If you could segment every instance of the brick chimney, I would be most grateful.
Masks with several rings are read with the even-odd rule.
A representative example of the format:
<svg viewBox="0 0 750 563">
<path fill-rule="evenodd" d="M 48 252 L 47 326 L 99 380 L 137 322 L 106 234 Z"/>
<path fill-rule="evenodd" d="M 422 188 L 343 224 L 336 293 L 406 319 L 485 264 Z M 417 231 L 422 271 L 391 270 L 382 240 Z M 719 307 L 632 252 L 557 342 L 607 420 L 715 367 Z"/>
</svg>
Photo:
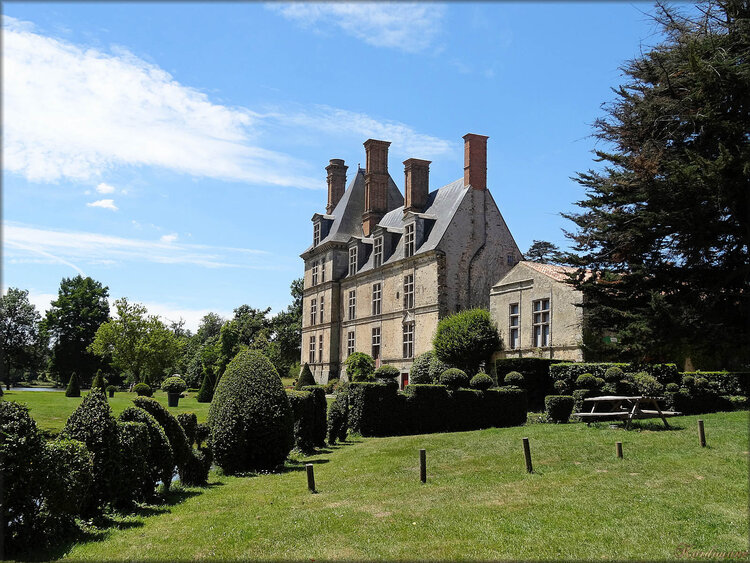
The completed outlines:
<svg viewBox="0 0 750 563">
<path fill-rule="evenodd" d="M 464 184 L 466 186 L 471 185 L 473 189 L 480 190 L 486 190 L 486 177 L 487 173 L 486 154 L 487 136 L 472 134 L 466 134 L 463 138 L 465 142 Z"/>
<path fill-rule="evenodd" d="M 329 166 L 326 167 L 327 174 L 328 196 L 328 203 L 326 209 L 326 213 L 330 215 L 342 197 L 345 191 L 347 166 L 345 166 L 345 161 L 341 159 L 331 159 Z"/>
<path fill-rule="evenodd" d="M 410 158 L 403 162 L 405 173 L 405 195 L 404 212 L 411 211 L 418 213 L 423 211 L 427 202 L 429 190 L 429 166 L 431 161 Z"/>
<path fill-rule="evenodd" d="M 389 178 L 388 169 L 388 148 L 391 143 L 386 141 L 368 139 L 364 144 L 366 155 L 365 186 L 365 209 L 363 215 L 363 230 L 365 236 L 370 236 L 374 228 L 387 211 L 387 198 Z"/>
</svg>

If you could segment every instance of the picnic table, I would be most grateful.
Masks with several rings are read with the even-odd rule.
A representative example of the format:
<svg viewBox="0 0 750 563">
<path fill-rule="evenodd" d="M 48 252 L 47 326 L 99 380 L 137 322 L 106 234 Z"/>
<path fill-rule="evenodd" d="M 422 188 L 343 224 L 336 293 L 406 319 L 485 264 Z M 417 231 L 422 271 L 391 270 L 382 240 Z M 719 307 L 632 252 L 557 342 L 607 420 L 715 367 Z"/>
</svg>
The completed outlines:
<svg viewBox="0 0 750 563">
<path fill-rule="evenodd" d="M 576 416 L 585 421 L 601 421 L 606 420 L 625 421 L 625 428 L 629 428 L 631 421 L 635 419 L 661 418 L 667 428 L 670 428 L 665 417 L 677 416 L 683 414 L 679 412 L 662 410 L 657 402 L 664 399 L 660 397 L 642 396 L 613 396 L 609 395 L 583 399 L 585 406 L 591 405 L 591 411 L 575 413 Z"/>
</svg>

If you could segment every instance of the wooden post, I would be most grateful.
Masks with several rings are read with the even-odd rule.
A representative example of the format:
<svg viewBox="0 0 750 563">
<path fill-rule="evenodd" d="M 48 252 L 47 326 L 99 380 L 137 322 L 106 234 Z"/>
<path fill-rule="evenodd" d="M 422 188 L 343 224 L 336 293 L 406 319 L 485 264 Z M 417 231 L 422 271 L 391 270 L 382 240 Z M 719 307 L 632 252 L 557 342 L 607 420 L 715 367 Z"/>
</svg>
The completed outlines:
<svg viewBox="0 0 750 563">
<path fill-rule="evenodd" d="M 704 423 L 702 419 L 698 419 L 698 427 L 700 446 L 702 447 L 706 447 L 706 443 L 704 427 Z"/>
<path fill-rule="evenodd" d="M 426 449 L 420 449 L 420 479 L 422 483 L 426 483 Z"/>
<path fill-rule="evenodd" d="M 530 451 L 529 440 L 526 436 L 521 440 L 523 440 L 523 445 L 524 453 L 525 457 L 526 469 L 528 473 L 533 473 L 533 470 Z"/>
<path fill-rule="evenodd" d="M 306 466 L 308 489 L 313 493 L 317 492 L 315 486 L 314 472 L 314 468 L 313 464 L 309 463 Z"/>
<path fill-rule="evenodd" d="M 618 458 L 622 459 L 623 457 L 622 442 L 616 442 L 616 452 L 617 458 Z"/>
</svg>

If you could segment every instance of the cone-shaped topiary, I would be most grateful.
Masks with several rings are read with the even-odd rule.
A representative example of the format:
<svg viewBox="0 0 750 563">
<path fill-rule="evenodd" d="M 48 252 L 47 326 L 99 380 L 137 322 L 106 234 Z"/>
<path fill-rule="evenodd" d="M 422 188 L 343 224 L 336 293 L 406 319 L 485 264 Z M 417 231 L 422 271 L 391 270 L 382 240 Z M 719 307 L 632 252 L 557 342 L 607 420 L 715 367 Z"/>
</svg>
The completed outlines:
<svg viewBox="0 0 750 563">
<path fill-rule="evenodd" d="M 210 407 L 208 420 L 211 430 L 211 442 L 216 463 L 228 474 L 276 467 L 284 461 L 294 444 L 294 419 L 290 404 L 278 374 L 269 360 L 258 350 L 242 350 L 229 364 L 217 387 Z"/>
<path fill-rule="evenodd" d="M 93 380 L 91 385 L 91 389 L 97 388 L 102 390 L 102 392 L 106 392 L 106 382 L 104 378 L 101 370 L 97 370 L 97 372 Z"/>
<path fill-rule="evenodd" d="M 74 371 L 71 375 L 65 394 L 66 397 L 81 397 L 80 386 L 77 374 Z"/>
<path fill-rule="evenodd" d="M 150 413 L 139 407 L 132 406 L 125 409 L 119 416 L 119 420 L 123 422 L 139 422 L 146 425 L 149 435 L 149 444 L 147 456 L 151 480 L 150 490 L 143 490 L 146 499 L 153 495 L 157 482 L 161 480 L 167 490 L 170 486 L 175 467 L 174 455 L 169 441 L 162 427 Z"/>
<path fill-rule="evenodd" d="M 316 382 L 308 364 L 304 363 L 300 373 L 299 377 L 295 386 L 295 390 L 300 390 L 306 386 L 316 385 Z"/>
<path fill-rule="evenodd" d="M 197 395 L 197 402 L 204 403 L 210 403 L 213 398 L 215 383 L 212 370 L 206 369 L 204 372 L 203 380 L 199 391 Z"/>
</svg>

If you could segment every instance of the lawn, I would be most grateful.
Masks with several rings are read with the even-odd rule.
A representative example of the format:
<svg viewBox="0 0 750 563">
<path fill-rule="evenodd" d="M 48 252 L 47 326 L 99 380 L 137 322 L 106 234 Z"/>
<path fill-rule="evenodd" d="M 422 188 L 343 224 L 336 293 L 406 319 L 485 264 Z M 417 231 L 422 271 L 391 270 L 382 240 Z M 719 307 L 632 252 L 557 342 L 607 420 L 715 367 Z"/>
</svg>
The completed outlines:
<svg viewBox="0 0 750 563">
<path fill-rule="evenodd" d="M 113 527 L 91 533 L 89 540 L 44 556 L 94 560 L 129 559 L 358 559 L 412 560 L 417 559 L 660 559 L 672 559 L 688 545 L 693 550 L 735 551 L 748 549 L 748 412 L 733 412 L 671 419 L 672 430 L 663 430 L 660 421 L 641 422 L 631 431 L 607 426 L 531 424 L 523 427 L 404 437 L 357 439 L 287 463 L 285 472 L 244 477 L 229 477 L 211 473 L 209 488 L 176 491 L 167 505 L 145 508 L 140 515 L 116 518 Z M 520 440 L 529 436 L 535 473 L 526 474 Z M 303 463 L 314 463 L 318 494 L 308 493 Z M 418 449 L 427 449 L 428 482 L 419 483 Z M 708 448 L 698 446 L 696 419 L 705 420 Z M 623 442 L 624 459 L 615 458 L 615 441 Z"/>
<path fill-rule="evenodd" d="M 42 430 L 50 432 L 59 432 L 64 426 L 67 419 L 81 402 L 88 391 L 82 391 L 82 398 L 66 397 L 64 391 L 4 391 L 3 399 L 24 403 L 30 408 L 30 413 Z M 196 399 L 197 393 L 184 393 L 185 398 L 180 399 L 178 407 L 169 409 L 175 416 L 184 412 L 195 412 L 199 422 L 206 422 L 208 411 L 209 403 L 198 403 Z M 133 406 L 132 400 L 138 395 L 127 392 L 116 392 L 114 397 L 108 399 L 115 416 L 119 415 L 126 407 Z M 167 407 L 167 397 L 165 392 L 155 391 L 153 397 Z"/>
</svg>

